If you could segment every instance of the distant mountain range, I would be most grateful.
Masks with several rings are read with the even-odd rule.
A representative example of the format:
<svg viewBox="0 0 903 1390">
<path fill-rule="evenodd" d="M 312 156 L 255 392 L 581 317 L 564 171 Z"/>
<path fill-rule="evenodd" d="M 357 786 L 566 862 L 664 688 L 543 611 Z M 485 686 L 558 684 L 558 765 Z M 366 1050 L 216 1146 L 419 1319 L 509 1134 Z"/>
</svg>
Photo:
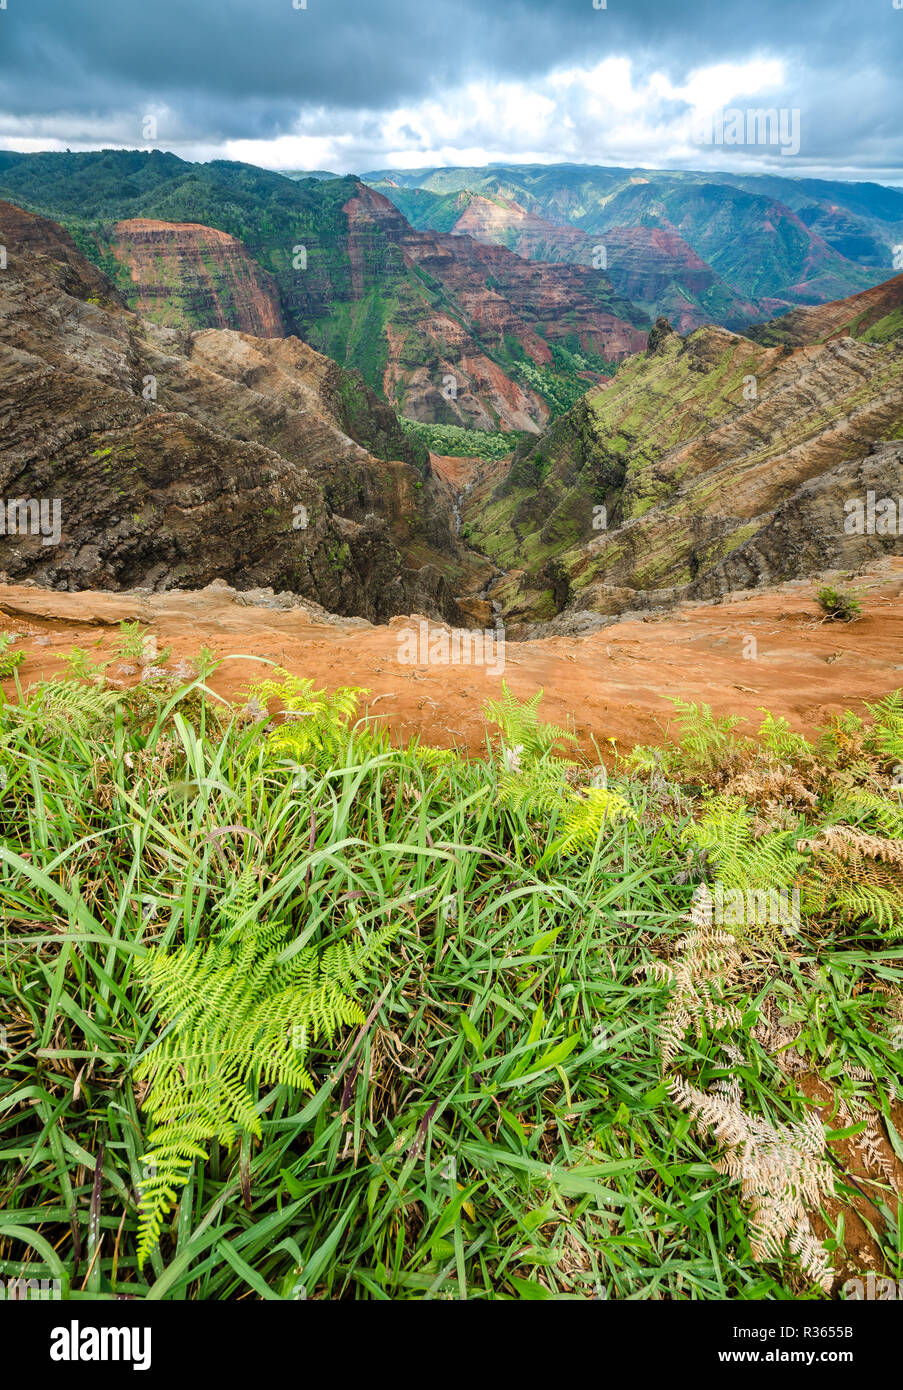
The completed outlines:
<svg viewBox="0 0 903 1390">
<path fill-rule="evenodd" d="M 63 223 L 83 252 L 111 277 L 131 308 L 161 324 L 192 330 L 222 326 L 264 336 L 294 334 L 362 378 L 402 415 L 423 425 L 497 431 L 541 431 L 643 344 L 652 321 L 663 315 L 682 333 L 712 322 L 741 333 L 790 309 L 843 299 L 888 278 L 903 237 L 903 191 L 870 184 L 559 165 L 381 171 L 362 180 L 322 172 L 281 174 L 225 160 L 196 165 L 159 151 L 105 151 L 85 154 L 0 152 L 0 196 Z"/>
<path fill-rule="evenodd" d="M 616 289 L 653 314 L 667 313 L 683 331 L 710 320 L 737 329 L 799 303 L 819 303 L 845 296 L 886 279 L 894 270 L 894 248 L 903 244 L 903 191 L 878 185 L 760 175 L 740 175 L 568 165 L 378 170 L 363 178 L 391 198 L 414 226 L 467 234 L 508 246 L 531 258 L 591 262 L 596 246 L 605 247 L 608 273 Z M 667 240 L 656 244 L 651 233 L 665 233 Z"/>
</svg>

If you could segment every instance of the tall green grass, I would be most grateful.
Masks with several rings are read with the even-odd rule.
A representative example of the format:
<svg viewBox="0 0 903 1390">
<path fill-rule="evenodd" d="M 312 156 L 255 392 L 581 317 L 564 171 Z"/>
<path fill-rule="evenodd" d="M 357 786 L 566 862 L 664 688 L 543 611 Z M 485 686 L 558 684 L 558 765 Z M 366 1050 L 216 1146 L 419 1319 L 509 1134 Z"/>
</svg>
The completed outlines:
<svg viewBox="0 0 903 1390">
<path fill-rule="evenodd" d="M 787 1262 L 764 1266 L 753 1261 L 738 1188 L 712 1168 L 713 1149 L 668 1098 L 657 1041 L 667 992 L 634 972 L 684 933 L 692 891 L 683 839 L 699 794 L 622 770 L 617 787 L 634 812 L 573 852 L 561 847 L 561 814 L 501 804 L 497 791 L 509 765 L 488 742 L 485 759 L 437 756 L 415 745 L 399 750 L 367 720 L 333 718 L 320 736 L 275 739 L 265 723 L 207 693 L 200 680 L 117 693 L 70 679 L 19 692 L 2 710 L 0 1041 L 5 1062 L 0 1088 L 0 1277 L 60 1278 L 69 1299 L 513 1298 L 752 1299 L 815 1296 Z M 292 920 L 300 944 L 325 945 L 393 923 L 396 936 L 357 996 L 367 1022 L 307 1054 L 314 1090 L 262 1085 L 255 1100 L 262 1133 L 199 1160 L 143 1269 L 136 1256 L 148 1124 L 135 1071 L 162 1027 L 135 967 L 144 953 L 207 940 L 218 911 L 246 870 L 258 876 L 257 916 Z M 840 1090 L 850 1061 L 868 1065 L 889 1122 L 888 1093 L 899 1077 L 898 1056 L 876 1021 L 874 985 L 899 985 L 902 951 L 868 924 L 824 925 L 774 956 L 760 946 L 744 1008 L 745 1062 L 739 1067 L 747 1102 L 777 1121 L 799 1116 L 807 1101 L 748 1030 L 768 999 L 801 1028 L 797 1044 Z M 872 1186 L 871 1220 L 888 1272 L 901 1277 L 900 1225 L 893 1190 Z M 682 1062 L 698 1078 L 724 1074 L 713 1038 L 688 1040 Z"/>
</svg>

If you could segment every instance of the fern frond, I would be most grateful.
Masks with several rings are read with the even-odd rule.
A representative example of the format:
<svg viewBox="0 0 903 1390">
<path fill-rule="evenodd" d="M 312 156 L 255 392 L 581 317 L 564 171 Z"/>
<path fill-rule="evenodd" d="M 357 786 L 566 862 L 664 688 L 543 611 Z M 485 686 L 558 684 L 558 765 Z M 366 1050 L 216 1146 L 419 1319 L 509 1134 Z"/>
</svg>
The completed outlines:
<svg viewBox="0 0 903 1390">
<path fill-rule="evenodd" d="M 846 820 L 857 818 L 867 823 L 869 822 L 892 838 L 903 838 L 903 788 L 891 790 L 886 794 L 864 787 L 850 787 L 844 786 L 834 797 L 834 809 Z"/>
<path fill-rule="evenodd" d="M 764 719 L 758 731 L 758 739 L 764 748 L 782 760 L 797 761 L 810 760 L 814 755 L 814 748 L 805 737 L 794 732 L 785 718 L 773 716 L 769 711 L 763 709 Z"/>
<path fill-rule="evenodd" d="M 713 1166 L 740 1184 L 741 1195 L 750 1212 L 750 1244 L 754 1259 L 779 1260 L 788 1253 L 796 1256 L 808 1277 L 827 1291 L 834 1277 L 826 1251 L 814 1236 L 808 1211 L 817 1210 L 823 1194 L 834 1193 L 834 1173 L 825 1156 L 825 1133 L 815 1114 L 808 1112 L 797 1123 L 773 1124 L 763 1116 L 752 1115 L 742 1108 L 739 1082 L 735 1076 L 705 1092 L 677 1075 L 671 1082 L 671 1096 L 674 1103 L 701 1127 L 713 1131 L 721 1153 Z"/>
<path fill-rule="evenodd" d="M 315 689 L 312 679 L 299 677 L 279 668 L 276 672 L 278 679 L 268 678 L 251 684 L 244 697 L 251 707 L 265 710 L 267 701 L 274 699 L 281 703 L 283 722 L 269 734 L 267 742 L 268 751 L 274 761 L 287 758 L 302 759 L 321 754 L 325 756 L 334 753 L 347 733 L 349 723 L 356 713 L 360 697 L 368 692 L 365 688 L 341 687 L 329 694 L 325 689 Z"/>
<path fill-rule="evenodd" d="M 121 697 L 119 692 L 106 690 L 94 685 L 86 685 L 77 680 L 56 678 L 33 685 L 24 704 L 7 706 L 8 716 L 15 720 L 30 723 L 40 727 L 44 735 L 49 737 L 85 732 L 108 724 Z"/>
<path fill-rule="evenodd" d="M 806 862 L 805 855 L 795 846 L 795 830 L 772 832 L 756 837 L 754 816 L 741 804 L 727 797 L 713 799 L 702 819 L 684 829 L 683 839 L 694 843 L 704 850 L 717 870 L 718 880 L 728 890 L 771 889 L 787 888 L 796 883 L 799 874 Z"/>
<path fill-rule="evenodd" d="M 498 802 L 514 812 L 521 812 L 528 817 L 537 818 L 546 816 L 560 809 L 572 793 L 568 781 L 568 773 L 574 770 L 576 764 L 554 757 L 548 757 L 542 762 L 533 764 L 521 771 L 507 771 L 501 774 L 498 785 Z"/>
<path fill-rule="evenodd" d="M 903 840 L 886 839 L 843 825 L 829 825 L 821 828 L 816 837 L 798 842 L 798 847 L 813 856 L 817 871 L 805 883 L 807 908 L 820 913 L 835 910 L 846 920 L 872 919 L 892 937 L 903 932 Z"/>
<path fill-rule="evenodd" d="M 27 659 L 24 650 L 10 650 L 15 640 L 15 635 L 5 631 L 0 633 L 0 680 L 8 679 L 13 673 L 15 669 Z"/>
<path fill-rule="evenodd" d="M 742 964 L 735 938 L 729 933 L 711 928 L 711 899 L 705 888 L 697 891 L 689 918 L 695 929 L 678 940 L 674 946 L 674 959 L 668 962 L 658 960 L 641 964 L 634 972 L 660 981 L 668 985 L 668 1001 L 659 1028 L 659 1041 L 663 1074 L 669 1070 L 688 1034 L 698 1035 L 704 1023 L 713 1031 L 737 1029 L 741 1021 L 740 1009 L 727 998 Z"/>
<path fill-rule="evenodd" d="M 866 746 L 873 748 L 887 761 L 897 763 L 903 762 L 903 690 L 898 689 L 874 704 L 866 704 L 873 721 L 873 726 L 866 736 Z"/>
<path fill-rule="evenodd" d="M 716 766 L 726 763 L 737 753 L 741 745 L 734 735 L 734 731 L 744 720 L 739 716 L 715 716 L 708 704 L 689 703 L 674 697 L 672 701 L 678 714 L 679 740 L 679 761 L 684 771 L 692 775 L 704 775 L 711 772 Z"/>
<path fill-rule="evenodd" d="M 561 727 L 539 721 L 538 710 L 543 694 L 541 689 L 523 703 L 515 698 L 503 680 L 502 685 L 502 699 L 485 703 L 484 711 L 487 721 L 497 726 L 501 731 L 504 743 L 510 747 L 518 746 L 531 758 L 537 758 L 561 741 L 576 742 L 574 735 Z"/>
<path fill-rule="evenodd" d="M 590 788 L 571 795 L 567 805 L 562 834 L 555 847 L 562 852 L 584 850 L 593 847 L 604 830 L 626 820 L 636 821 L 636 815 L 629 803 L 619 793 L 607 788 Z"/>
<path fill-rule="evenodd" d="M 363 1008 L 350 994 L 398 931 L 392 923 L 359 940 L 351 935 L 318 952 L 313 946 L 296 947 L 290 921 L 258 921 L 260 886 L 255 871 L 246 869 L 220 907 L 221 928 L 203 945 L 184 945 L 169 952 L 151 950 L 135 964 L 167 1028 L 135 1066 L 136 1079 L 149 1082 L 143 1107 L 152 1120 L 147 1159 L 154 1176 L 143 1185 L 138 1259 L 143 1262 L 159 1238 L 162 1223 L 197 1159 L 203 1159 L 211 1142 L 232 1146 L 244 1132 L 259 1136 L 258 1088 L 279 1083 L 310 1090 L 315 1085 L 304 1061 L 310 1045 L 319 1039 L 331 1040 L 342 1027 L 364 1022 Z"/>
</svg>

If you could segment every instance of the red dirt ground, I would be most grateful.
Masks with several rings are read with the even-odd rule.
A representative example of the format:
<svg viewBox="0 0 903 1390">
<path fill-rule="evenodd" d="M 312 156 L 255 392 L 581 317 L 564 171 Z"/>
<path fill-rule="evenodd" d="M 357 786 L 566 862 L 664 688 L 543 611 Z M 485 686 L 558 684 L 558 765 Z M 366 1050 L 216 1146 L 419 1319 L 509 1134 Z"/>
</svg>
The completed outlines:
<svg viewBox="0 0 903 1390">
<path fill-rule="evenodd" d="M 586 752 L 612 741 L 621 752 L 638 742 L 659 742 L 671 714 L 668 696 L 709 703 L 718 714 L 735 713 L 758 723 L 761 706 L 787 718 L 794 729 L 809 732 L 832 712 L 881 696 L 903 684 L 903 557 L 881 561 L 854 581 L 863 603 L 863 620 L 850 625 L 824 622 L 814 598 L 815 583 L 795 583 L 714 605 L 683 605 L 665 615 L 619 623 L 591 635 L 506 644 L 503 675 L 477 665 L 403 664 L 398 660 L 405 629 L 417 628 L 420 618 L 395 618 L 389 626 L 318 621 L 301 609 L 280 610 L 239 604 L 223 590 L 175 591 L 144 596 L 115 593 L 69 593 L 0 584 L 0 626 L 23 633 L 18 642 L 28 657 L 17 673 L 24 684 L 62 670 L 61 658 L 74 644 L 86 648 L 94 661 L 112 654 L 120 619 L 141 619 L 156 636 L 160 646 L 173 646 L 173 661 L 191 657 L 205 644 L 225 660 L 210 682 L 215 691 L 233 699 L 265 669 L 242 656 L 262 656 L 331 689 L 346 684 L 369 689 L 364 705 L 403 741 L 417 734 L 430 743 L 478 750 L 484 746 L 483 702 L 499 695 L 502 678 L 520 699 L 544 688 L 543 717 L 574 728 Z M 108 674 L 128 685 L 138 677 L 119 674 L 114 663 Z M 755 659 L 743 656 L 755 638 Z"/>
</svg>

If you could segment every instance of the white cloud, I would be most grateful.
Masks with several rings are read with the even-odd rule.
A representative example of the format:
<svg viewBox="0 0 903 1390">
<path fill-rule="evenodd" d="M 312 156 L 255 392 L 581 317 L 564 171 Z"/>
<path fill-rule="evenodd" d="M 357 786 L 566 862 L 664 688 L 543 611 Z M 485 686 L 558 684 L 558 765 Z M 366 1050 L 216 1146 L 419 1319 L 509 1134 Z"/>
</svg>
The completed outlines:
<svg viewBox="0 0 903 1390">
<path fill-rule="evenodd" d="M 342 133 L 329 132 L 330 114 L 322 109 L 300 114 L 294 133 L 271 140 L 240 140 L 227 142 L 226 155 L 273 167 L 321 167 L 348 173 L 378 166 L 415 167 L 419 165 L 484 163 L 489 161 L 552 162 L 557 161 L 668 164 L 693 152 L 698 163 L 701 154 L 688 137 L 695 116 L 735 101 L 782 91 L 785 80 L 784 64 L 775 59 L 754 58 L 739 64 L 723 63 L 697 69 L 680 85 L 674 85 L 664 71 L 639 78 L 627 57 L 610 57 L 590 66 L 558 68 L 535 82 L 506 81 L 500 82 L 472 81 L 429 98 L 382 113 L 362 110 L 341 119 Z"/>
</svg>

